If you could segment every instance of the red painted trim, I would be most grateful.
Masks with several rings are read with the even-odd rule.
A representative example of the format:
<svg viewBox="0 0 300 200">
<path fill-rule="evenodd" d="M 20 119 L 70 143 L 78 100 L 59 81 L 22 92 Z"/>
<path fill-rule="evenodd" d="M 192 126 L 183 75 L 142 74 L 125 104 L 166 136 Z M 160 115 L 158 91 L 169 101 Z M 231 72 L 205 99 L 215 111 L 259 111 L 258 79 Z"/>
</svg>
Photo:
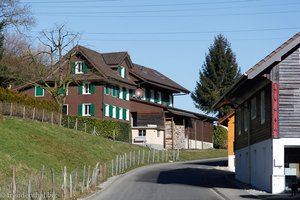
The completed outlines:
<svg viewBox="0 0 300 200">
<path fill-rule="evenodd" d="M 272 134 L 273 138 L 279 138 L 278 119 L 278 90 L 278 83 L 273 83 L 272 86 Z"/>
</svg>

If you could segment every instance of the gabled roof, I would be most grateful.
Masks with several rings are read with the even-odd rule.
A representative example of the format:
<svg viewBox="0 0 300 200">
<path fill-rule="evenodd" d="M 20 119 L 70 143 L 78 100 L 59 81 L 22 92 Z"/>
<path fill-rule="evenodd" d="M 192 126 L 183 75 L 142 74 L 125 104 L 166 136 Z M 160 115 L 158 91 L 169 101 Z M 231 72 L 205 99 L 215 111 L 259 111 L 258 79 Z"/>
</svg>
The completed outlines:
<svg viewBox="0 0 300 200">
<path fill-rule="evenodd" d="M 106 63 L 106 64 L 111 65 L 120 65 L 128 55 L 128 53 L 126 52 L 115 52 L 111 53 L 102 53 L 102 55 Z"/>
<path fill-rule="evenodd" d="M 299 48 L 300 44 L 300 32 L 296 34 L 280 46 L 277 48 L 251 68 L 244 74 L 243 74 L 237 82 L 230 88 L 227 91 L 213 106 L 215 109 L 221 107 L 226 104 L 230 103 L 228 96 L 232 95 L 236 90 L 243 85 L 253 79 L 257 77 L 265 70 L 271 66 L 273 66 L 278 63 L 282 61 L 285 57 L 290 52 L 296 48 Z"/>
<path fill-rule="evenodd" d="M 155 70 L 141 65 L 135 64 L 133 66 L 132 72 L 140 77 L 146 81 L 144 82 L 147 82 L 153 85 L 157 85 L 157 86 L 161 87 L 165 86 L 165 88 L 174 90 L 175 91 L 184 93 L 188 94 L 189 92 L 189 90 L 188 90 L 172 80 L 167 77 L 159 72 Z"/>
</svg>

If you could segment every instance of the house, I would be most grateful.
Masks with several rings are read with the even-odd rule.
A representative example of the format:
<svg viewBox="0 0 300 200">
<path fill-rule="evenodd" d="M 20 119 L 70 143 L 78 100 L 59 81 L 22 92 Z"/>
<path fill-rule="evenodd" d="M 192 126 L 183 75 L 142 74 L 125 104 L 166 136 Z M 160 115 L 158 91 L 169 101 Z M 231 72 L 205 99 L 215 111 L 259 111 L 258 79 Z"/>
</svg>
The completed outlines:
<svg viewBox="0 0 300 200">
<path fill-rule="evenodd" d="M 300 33 L 298 33 L 268 55 L 245 73 L 229 91 L 215 104 L 215 109 L 224 105 L 231 105 L 235 110 L 235 157 L 236 161 L 235 170 L 235 175 L 237 179 L 243 182 L 248 183 L 260 189 L 273 193 L 279 193 L 283 192 L 291 186 L 291 184 L 296 183 L 299 176 L 300 150 L 300 71 Z"/>
<path fill-rule="evenodd" d="M 67 75 L 71 75 L 72 81 L 66 91 L 67 95 L 63 110 L 64 114 L 70 115 L 93 116 L 100 119 L 117 120 L 132 124 L 132 142 L 138 144 L 151 146 L 157 148 L 185 148 L 190 146 L 185 144 L 187 140 L 191 141 L 193 137 L 189 138 L 188 131 L 194 127 L 188 123 L 194 122 L 199 130 L 195 130 L 196 134 L 200 134 L 203 136 L 194 139 L 198 144 L 192 148 L 203 148 L 212 146 L 212 133 L 213 129 L 212 122 L 216 119 L 194 113 L 194 114 L 174 108 L 174 95 L 189 94 L 188 90 L 159 72 L 153 69 L 133 63 L 127 52 L 100 53 L 82 46 L 77 45 L 64 56 L 59 63 L 57 63 L 52 72 L 46 79 L 47 83 L 51 85 L 58 78 L 54 76 L 59 72 L 63 72 Z M 50 100 L 53 98 L 41 87 L 28 84 L 17 89 L 20 91 L 36 97 Z M 174 122 L 175 117 L 180 119 L 180 126 Z M 182 128 L 182 132 L 177 130 Z"/>
<path fill-rule="evenodd" d="M 235 118 L 233 110 L 232 112 L 230 112 L 226 115 L 218 120 L 220 122 L 218 123 L 225 127 L 226 127 L 228 133 L 227 140 L 228 162 L 228 167 L 230 171 L 235 171 L 235 161 L 234 144 L 234 140 L 235 122 Z"/>
</svg>

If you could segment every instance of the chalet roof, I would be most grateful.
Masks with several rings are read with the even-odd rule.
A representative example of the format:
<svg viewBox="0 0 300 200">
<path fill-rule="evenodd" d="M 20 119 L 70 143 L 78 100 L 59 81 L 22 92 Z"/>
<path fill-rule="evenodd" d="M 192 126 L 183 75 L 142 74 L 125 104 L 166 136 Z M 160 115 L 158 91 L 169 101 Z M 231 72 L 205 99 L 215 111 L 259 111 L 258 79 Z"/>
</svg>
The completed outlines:
<svg viewBox="0 0 300 200">
<path fill-rule="evenodd" d="M 188 117 L 198 119 L 207 120 L 205 119 L 212 121 L 217 121 L 217 118 L 202 114 L 193 112 L 172 107 L 173 108 L 168 108 L 168 111 L 171 112 L 171 113 L 176 115 Z"/>
<path fill-rule="evenodd" d="M 133 66 L 132 72 L 136 74 L 140 77 L 141 77 L 147 82 L 151 84 L 156 85 L 160 87 L 167 86 L 165 87 L 174 90 L 178 92 L 182 92 L 188 94 L 189 92 L 189 90 L 188 90 L 177 83 L 170 79 L 166 76 L 155 70 L 141 65 L 135 64 Z"/>
<path fill-rule="evenodd" d="M 128 54 L 127 52 L 114 52 L 112 53 L 102 53 L 102 55 L 106 63 L 106 64 L 111 65 L 119 65 L 123 62 L 125 58 Z"/>
<path fill-rule="evenodd" d="M 296 48 L 299 48 L 300 44 L 300 32 L 299 32 L 293 36 L 280 46 L 273 51 L 263 59 L 256 64 L 251 68 L 244 74 L 241 77 L 217 102 L 213 105 L 214 108 L 218 108 L 224 106 L 222 105 L 228 104 L 230 100 L 229 101 L 228 96 L 232 94 L 240 87 L 244 84 L 253 79 L 257 77 L 265 70 L 271 66 L 273 66 L 282 61 L 287 54 Z"/>
</svg>

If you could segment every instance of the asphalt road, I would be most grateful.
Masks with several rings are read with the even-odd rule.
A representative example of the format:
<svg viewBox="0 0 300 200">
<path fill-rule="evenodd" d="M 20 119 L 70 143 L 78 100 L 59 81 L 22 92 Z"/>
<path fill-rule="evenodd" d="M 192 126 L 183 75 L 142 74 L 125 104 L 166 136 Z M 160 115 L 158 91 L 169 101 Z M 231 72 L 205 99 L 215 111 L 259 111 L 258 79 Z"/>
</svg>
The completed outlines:
<svg viewBox="0 0 300 200">
<path fill-rule="evenodd" d="M 88 198 L 88 200 L 201 200 L 217 200 L 224 199 L 214 188 L 228 188 L 233 187 L 227 181 L 225 177 L 226 172 L 213 169 L 217 166 L 226 166 L 228 162 L 224 159 L 214 159 L 216 160 L 205 161 L 201 161 L 186 163 L 180 163 L 164 164 L 140 168 L 132 171 L 120 177 L 102 191 Z"/>
</svg>

